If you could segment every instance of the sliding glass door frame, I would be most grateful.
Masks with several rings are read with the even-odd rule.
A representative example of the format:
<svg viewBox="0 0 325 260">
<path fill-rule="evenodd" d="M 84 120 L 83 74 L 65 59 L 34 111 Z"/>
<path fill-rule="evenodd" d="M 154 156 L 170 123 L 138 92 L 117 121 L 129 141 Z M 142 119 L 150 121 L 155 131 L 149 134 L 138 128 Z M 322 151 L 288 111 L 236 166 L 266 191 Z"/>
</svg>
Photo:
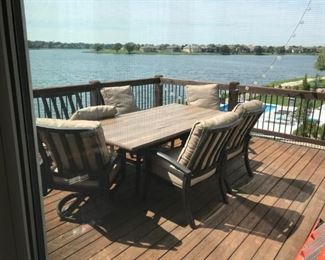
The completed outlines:
<svg viewBox="0 0 325 260">
<path fill-rule="evenodd" d="M 0 225 L 0 259 L 46 259 L 46 247 L 44 231 L 44 224 L 40 182 L 40 173 L 36 158 L 36 140 L 33 110 L 32 105 L 32 92 L 28 58 L 28 54 L 23 6 L 23 1 L 2 0 L 0 4 L 0 126 L 0 200 L 1 204 Z"/>
</svg>

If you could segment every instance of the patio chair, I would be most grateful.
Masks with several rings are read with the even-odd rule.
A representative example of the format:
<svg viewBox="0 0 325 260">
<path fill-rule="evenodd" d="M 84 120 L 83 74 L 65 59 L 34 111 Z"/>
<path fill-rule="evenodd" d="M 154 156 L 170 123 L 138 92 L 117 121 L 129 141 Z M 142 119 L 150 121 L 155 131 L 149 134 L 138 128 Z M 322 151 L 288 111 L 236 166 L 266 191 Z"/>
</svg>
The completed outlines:
<svg viewBox="0 0 325 260">
<path fill-rule="evenodd" d="M 106 146 L 102 129 L 100 123 L 96 121 L 77 121 L 43 118 L 36 121 L 39 150 L 42 159 L 41 166 L 41 170 L 43 186 L 43 194 L 46 195 L 53 189 L 73 192 L 62 199 L 57 206 L 57 213 L 62 220 L 76 221 L 73 213 L 84 200 L 87 196 L 106 196 L 111 192 L 117 188 L 122 175 L 120 171 L 120 156 L 116 153 L 111 153 Z M 66 207 L 67 203 L 70 206 Z"/>
<path fill-rule="evenodd" d="M 104 105 L 101 105 L 97 106 L 91 106 L 80 109 L 75 112 L 70 118 L 70 120 L 85 120 L 96 121 L 114 117 L 116 115 L 117 111 L 115 107 L 116 106 Z"/>
<path fill-rule="evenodd" d="M 186 85 L 185 88 L 187 100 L 186 100 L 188 105 L 199 106 L 199 107 L 208 108 L 216 110 L 219 110 L 219 92 L 218 85 L 216 84 L 207 84 L 203 85 Z"/>
<path fill-rule="evenodd" d="M 131 86 L 128 85 L 126 86 L 106 87 L 101 89 L 100 91 L 105 105 L 110 105 L 115 106 L 115 107 L 117 111 L 117 115 L 138 111 L 139 109 L 136 104 L 136 102 L 132 91 Z"/>
<path fill-rule="evenodd" d="M 196 228 L 190 207 L 189 194 L 191 187 L 199 183 L 213 175 L 217 176 L 218 180 L 224 202 L 227 202 L 224 179 L 224 175 L 221 169 L 221 163 L 226 159 L 225 149 L 231 129 L 240 123 L 240 118 L 237 113 L 232 112 L 228 112 L 209 119 L 195 123 L 188 138 L 184 147 L 163 152 L 159 150 L 147 153 L 146 158 L 146 176 L 144 194 L 144 199 L 148 191 L 150 179 L 151 175 L 155 175 L 172 184 L 182 192 L 183 204 L 187 221 L 192 228 Z"/>
<path fill-rule="evenodd" d="M 258 120 L 261 115 L 264 111 L 264 107 L 262 102 L 258 100 L 252 100 L 245 103 L 241 103 L 236 106 L 232 111 L 241 114 L 242 118 L 243 119 L 239 125 L 232 130 L 228 144 L 228 148 L 227 161 L 238 157 L 239 156 L 243 156 L 245 164 L 245 166 L 249 176 L 253 176 L 253 173 L 250 167 L 248 155 L 249 151 L 249 144 L 251 137 L 250 133 L 252 129 Z"/>
</svg>

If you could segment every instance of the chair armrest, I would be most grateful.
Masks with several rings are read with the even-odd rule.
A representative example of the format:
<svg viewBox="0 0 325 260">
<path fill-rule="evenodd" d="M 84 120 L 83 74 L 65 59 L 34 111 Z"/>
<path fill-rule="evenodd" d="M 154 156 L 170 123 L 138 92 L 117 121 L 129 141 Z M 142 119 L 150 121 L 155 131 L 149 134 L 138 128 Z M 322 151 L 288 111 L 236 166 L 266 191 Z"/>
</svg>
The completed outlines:
<svg viewBox="0 0 325 260">
<path fill-rule="evenodd" d="M 169 156 L 164 153 L 160 152 L 156 152 L 156 155 L 162 159 L 168 162 L 169 163 L 182 173 L 184 174 L 180 174 L 179 172 L 172 172 L 176 177 L 181 178 L 189 176 L 191 173 L 191 171 L 184 166 L 179 163 Z"/>
<path fill-rule="evenodd" d="M 121 158 L 120 154 L 116 153 L 118 154 L 113 154 L 111 158 L 103 167 L 101 171 L 108 172 L 106 171 L 111 171 L 115 164 L 117 164 Z M 104 174 L 103 176 L 105 176 Z"/>
</svg>

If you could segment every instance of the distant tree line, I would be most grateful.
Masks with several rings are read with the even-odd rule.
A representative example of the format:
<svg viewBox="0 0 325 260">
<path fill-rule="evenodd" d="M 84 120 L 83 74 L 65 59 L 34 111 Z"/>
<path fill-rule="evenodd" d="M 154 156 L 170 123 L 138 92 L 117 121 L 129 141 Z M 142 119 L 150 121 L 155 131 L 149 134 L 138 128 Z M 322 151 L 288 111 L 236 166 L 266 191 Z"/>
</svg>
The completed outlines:
<svg viewBox="0 0 325 260">
<path fill-rule="evenodd" d="M 31 49 L 91 49 L 97 52 L 105 50 L 111 50 L 118 54 L 122 50 L 130 54 L 135 52 L 140 53 L 156 53 L 163 52 L 206 53 L 227 55 L 234 54 L 253 54 L 257 55 L 270 54 L 316 54 L 321 53 L 322 46 L 303 47 L 305 46 L 291 46 L 287 47 L 281 46 L 268 46 L 236 44 L 232 45 L 210 44 L 205 45 L 191 44 L 180 45 L 176 44 L 160 44 L 156 45 L 150 44 L 138 44 L 130 42 L 124 44 L 120 43 L 112 43 L 108 44 L 100 43 L 91 44 L 82 42 L 74 43 L 66 43 L 50 41 L 28 41 L 28 47 Z"/>
<path fill-rule="evenodd" d="M 92 47 L 93 45 L 94 44 L 82 43 L 84 42 L 74 43 L 66 43 L 50 41 L 51 42 L 43 41 L 32 41 L 28 40 L 28 47 L 31 49 L 88 49 Z"/>
</svg>

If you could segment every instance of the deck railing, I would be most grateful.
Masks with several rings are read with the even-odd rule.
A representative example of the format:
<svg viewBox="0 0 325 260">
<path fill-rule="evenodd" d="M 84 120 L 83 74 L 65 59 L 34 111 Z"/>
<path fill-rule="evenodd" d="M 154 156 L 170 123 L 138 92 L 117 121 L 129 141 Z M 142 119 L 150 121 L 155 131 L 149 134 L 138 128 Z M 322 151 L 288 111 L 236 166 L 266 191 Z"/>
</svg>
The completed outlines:
<svg viewBox="0 0 325 260">
<path fill-rule="evenodd" d="M 131 85 L 134 94 L 136 99 L 137 105 L 140 109 L 146 109 L 155 106 L 155 89 L 160 82 L 159 76 L 155 78 L 151 78 L 135 80 L 122 81 L 106 82 L 92 81 L 88 84 L 68 86 L 33 89 L 35 113 L 36 117 L 42 117 L 68 119 L 77 110 L 88 106 L 101 104 L 103 103 L 99 90 L 105 87 L 118 86 Z"/>
<path fill-rule="evenodd" d="M 266 135 L 283 138 L 320 145 L 325 145 L 325 93 L 320 93 L 309 91 L 288 90 L 262 87 L 263 86 L 244 86 L 234 82 L 227 84 L 218 84 L 219 88 L 219 97 L 221 102 L 220 109 L 224 111 L 231 110 L 239 102 L 243 102 L 247 100 L 256 99 L 260 100 L 266 104 L 266 110 L 255 126 L 254 131 Z M 104 104 L 100 94 L 100 90 L 105 87 L 131 85 L 137 104 L 140 109 L 147 109 L 152 107 L 174 103 L 186 104 L 186 94 L 184 90 L 185 85 L 191 84 L 196 85 L 211 83 L 211 82 L 194 81 L 166 78 L 162 76 L 156 76 L 151 78 L 123 81 L 106 82 L 92 81 L 88 84 L 71 86 L 57 87 L 38 89 L 33 89 L 35 113 L 37 117 L 63 118 L 67 119 L 78 109 L 92 105 Z"/>
<path fill-rule="evenodd" d="M 255 127 L 255 131 L 263 134 L 276 136 L 291 139 L 298 141 L 311 143 L 325 145 L 325 93 L 320 93 L 312 91 L 304 91 L 280 89 L 262 87 L 248 86 L 238 86 L 238 102 L 244 102 L 247 100 L 256 99 L 260 100 L 264 103 L 267 104 L 266 109 L 267 112 L 262 115 Z"/>
</svg>

